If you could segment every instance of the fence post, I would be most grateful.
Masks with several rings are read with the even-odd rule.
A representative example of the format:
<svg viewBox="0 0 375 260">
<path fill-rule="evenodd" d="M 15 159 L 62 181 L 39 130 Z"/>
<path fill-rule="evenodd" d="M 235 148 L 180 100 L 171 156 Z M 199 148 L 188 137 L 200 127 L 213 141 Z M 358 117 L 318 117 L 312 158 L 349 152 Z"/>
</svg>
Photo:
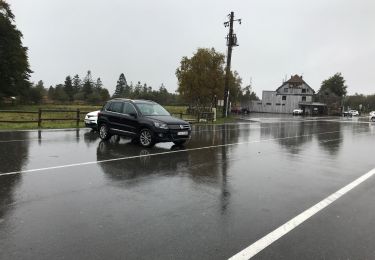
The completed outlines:
<svg viewBox="0 0 375 260">
<path fill-rule="evenodd" d="M 40 107 L 38 110 L 38 127 L 41 127 L 42 119 L 42 110 Z"/>
<path fill-rule="evenodd" d="M 79 127 L 80 115 L 80 110 L 81 109 L 77 108 L 77 114 L 76 121 L 77 119 L 76 124 L 76 126 Z"/>
</svg>

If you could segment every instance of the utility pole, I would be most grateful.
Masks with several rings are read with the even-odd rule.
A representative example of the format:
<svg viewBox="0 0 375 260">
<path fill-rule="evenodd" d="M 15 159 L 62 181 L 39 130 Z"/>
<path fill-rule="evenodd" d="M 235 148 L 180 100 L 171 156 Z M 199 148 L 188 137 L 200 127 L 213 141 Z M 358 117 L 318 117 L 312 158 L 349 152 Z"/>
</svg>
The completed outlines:
<svg viewBox="0 0 375 260">
<path fill-rule="evenodd" d="M 233 21 L 238 21 L 240 25 L 241 23 L 241 19 L 234 19 L 234 12 L 232 12 L 227 16 L 229 17 L 229 21 L 224 22 L 224 26 L 227 27 L 229 26 L 229 33 L 226 38 L 227 40 L 227 44 L 228 48 L 227 53 L 227 61 L 226 68 L 225 83 L 224 98 L 223 117 L 227 117 L 228 113 L 229 101 L 229 80 L 231 63 L 232 49 L 234 46 L 238 46 L 236 34 L 233 33 Z"/>
</svg>

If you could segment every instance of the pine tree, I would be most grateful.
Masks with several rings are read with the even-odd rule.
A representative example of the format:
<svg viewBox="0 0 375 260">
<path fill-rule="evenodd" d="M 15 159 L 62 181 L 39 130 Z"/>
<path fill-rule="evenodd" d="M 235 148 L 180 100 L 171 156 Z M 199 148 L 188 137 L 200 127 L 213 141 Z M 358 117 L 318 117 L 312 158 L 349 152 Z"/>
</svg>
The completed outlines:
<svg viewBox="0 0 375 260">
<path fill-rule="evenodd" d="M 125 88 L 127 85 L 126 79 L 123 73 L 121 73 L 117 82 L 114 94 L 113 93 L 113 97 L 120 97 L 124 96 Z"/>
<path fill-rule="evenodd" d="M 76 74 L 73 78 L 73 91 L 74 95 L 72 96 L 76 95 L 80 92 L 81 88 L 81 81 L 78 74 Z"/>
<path fill-rule="evenodd" d="M 101 77 L 97 78 L 97 80 L 95 84 L 95 88 L 98 92 L 99 91 L 101 90 L 103 85 L 101 79 L 99 78 Z"/>
<path fill-rule="evenodd" d="M 89 70 L 86 75 L 83 81 L 82 90 L 83 94 L 83 98 L 86 100 L 87 99 L 89 95 L 93 93 L 94 83 L 92 79 L 91 71 Z"/>
<path fill-rule="evenodd" d="M 67 76 L 65 80 L 64 87 L 65 92 L 68 96 L 69 97 L 69 101 L 73 101 L 73 97 L 75 93 L 74 94 L 74 90 L 71 77 L 69 76 Z"/>
<path fill-rule="evenodd" d="M 50 86 L 48 90 L 48 99 L 53 100 L 54 98 L 55 92 L 55 88 L 54 90 L 53 86 Z"/>
<path fill-rule="evenodd" d="M 2 0 L 0 0 L 0 96 L 19 95 L 26 98 L 31 85 L 29 81 L 30 73 L 32 73 L 29 67 L 27 48 L 22 45 L 22 33 L 19 31 L 14 23 L 15 17 L 10 9 L 9 4 Z"/>
</svg>

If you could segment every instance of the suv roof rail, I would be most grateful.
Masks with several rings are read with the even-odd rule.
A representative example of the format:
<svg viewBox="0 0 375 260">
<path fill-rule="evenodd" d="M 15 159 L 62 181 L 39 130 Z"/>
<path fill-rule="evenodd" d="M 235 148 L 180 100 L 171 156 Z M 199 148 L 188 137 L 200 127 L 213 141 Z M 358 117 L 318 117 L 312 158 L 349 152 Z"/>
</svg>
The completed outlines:
<svg viewBox="0 0 375 260">
<path fill-rule="evenodd" d="M 113 98 L 110 100 L 130 100 L 132 99 L 124 98 Z"/>
</svg>

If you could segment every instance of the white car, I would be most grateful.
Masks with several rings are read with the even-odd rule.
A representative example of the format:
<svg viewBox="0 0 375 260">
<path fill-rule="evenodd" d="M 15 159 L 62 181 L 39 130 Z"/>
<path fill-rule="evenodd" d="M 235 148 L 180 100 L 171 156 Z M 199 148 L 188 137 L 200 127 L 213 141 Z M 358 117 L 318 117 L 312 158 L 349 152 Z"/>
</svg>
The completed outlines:
<svg viewBox="0 0 375 260">
<path fill-rule="evenodd" d="M 359 112 L 356 110 L 349 110 L 349 113 L 353 116 L 359 116 Z"/>
<path fill-rule="evenodd" d="M 369 120 L 373 122 L 375 122 L 375 111 L 371 111 L 369 114 Z"/>
<path fill-rule="evenodd" d="M 301 109 L 294 109 L 293 111 L 293 115 L 302 115 L 303 114 L 303 110 Z"/>
<path fill-rule="evenodd" d="M 95 130 L 97 129 L 97 125 L 98 113 L 101 111 L 99 110 L 91 112 L 87 113 L 84 120 L 86 127 L 89 127 Z"/>
</svg>

